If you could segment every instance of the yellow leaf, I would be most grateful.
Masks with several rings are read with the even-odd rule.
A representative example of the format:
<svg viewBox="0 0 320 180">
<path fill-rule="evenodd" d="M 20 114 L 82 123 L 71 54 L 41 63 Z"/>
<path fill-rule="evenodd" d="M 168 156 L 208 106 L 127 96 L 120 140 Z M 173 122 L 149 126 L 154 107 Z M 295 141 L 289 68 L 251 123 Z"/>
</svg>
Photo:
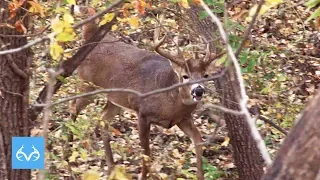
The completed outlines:
<svg viewBox="0 0 320 180">
<path fill-rule="evenodd" d="M 54 60 L 58 59 L 58 58 L 63 52 L 64 51 L 62 47 L 56 43 L 52 44 L 50 46 L 50 54 Z"/>
<path fill-rule="evenodd" d="M 113 17 L 114 19 L 115 14 L 113 13 L 109 13 L 105 15 L 104 15 L 102 20 L 99 24 L 99 26 L 101 26 L 111 21 L 112 21 Z"/>
<path fill-rule="evenodd" d="M 65 42 L 74 40 L 75 35 L 76 35 L 73 29 L 74 28 L 68 27 L 66 28 L 64 28 L 63 32 L 59 33 L 56 37 L 57 40 L 61 42 Z"/>
<path fill-rule="evenodd" d="M 88 156 L 88 154 L 86 150 L 80 150 L 80 157 L 84 160 L 86 161 Z"/>
<path fill-rule="evenodd" d="M 127 174 L 126 173 L 125 168 L 120 166 L 116 166 L 108 178 L 108 180 L 129 180 L 129 178 Z"/>
<path fill-rule="evenodd" d="M 64 24 L 63 21 L 62 21 L 58 18 L 56 18 L 52 20 L 51 23 L 51 28 L 52 28 L 54 32 L 59 33 L 61 33 L 62 32 L 64 28 Z"/>
<path fill-rule="evenodd" d="M 93 170 L 89 170 L 84 173 L 83 174 L 82 180 L 99 180 L 100 178 L 100 174 L 96 171 Z"/>
<path fill-rule="evenodd" d="M 262 6 L 258 15 L 259 16 L 263 15 L 264 14 L 270 9 L 274 7 L 283 2 L 283 0 L 266 0 L 265 4 L 263 5 Z M 258 5 L 255 5 L 250 9 L 249 14 L 246 20 L 249 21 L 251 21 L 252 17 L 253 17 L 257 10 Z"/>
<path fill-rule="evenodd" d="M 224 141 L 221 145 L 222 146 L 228 146 L 230 139 L 229 137 L 226 137 Z"/>
<path fill-rule="evenodd" d="M 112 31 L 116 31 L 118 28 L 118 26 L 117 25 L 113 25 L 111 29 Z"/>
<path fill-rule="evenodd" d="M 266 0 L 265 3 L 266 4 L 275 4 L 275 5 L 279 4 L 283 2 L 283 0 Z"/>
<path fill-rule="evenodd" d="M 77 151 L 73 151 L 72 155 L 69 157 L 69 162 L 75 162 L 75 161 L 79 154 Z"/>
<path fill-rule="evenodd" d="M 127 19 L 118 17 L 116 19 L 121 22 L 127 22 Z"/>
<path fill-rule="evenodd" d="M 75 0 L 66 0 L 68 4 L 75 5 L 76 4 Z"/>
<path fill-rule="evenodd" d="M 63 20 L 66 22 L 71 24 L 74 23 L 74 19 L 72 15 L 68 13 L 67 13 L 63 15 Z"/>
<path fill-rule="evenodd" d="M 35 0 L 31 1 L 28 1 L 31 6 L 29 10 L 30 12 L 34 13 L 38 13 L 42 16 L 40 17 L 45 17 L 44 10 L 42 6 Z"/>
<path fill-rule="evenodd" d="M 181 0 L 180 3 L 181 6 L 188 9 L 190 8 L 188 1 L 189 0 Z"/>
<path fill-rule="evenodd" d="M 130 17 L 132 18 L 128 18 L 128 21 L 131 27 L 135 29 L 137 29 L 139 26 L 139 18 L 137 17 Z"/>
</svg>

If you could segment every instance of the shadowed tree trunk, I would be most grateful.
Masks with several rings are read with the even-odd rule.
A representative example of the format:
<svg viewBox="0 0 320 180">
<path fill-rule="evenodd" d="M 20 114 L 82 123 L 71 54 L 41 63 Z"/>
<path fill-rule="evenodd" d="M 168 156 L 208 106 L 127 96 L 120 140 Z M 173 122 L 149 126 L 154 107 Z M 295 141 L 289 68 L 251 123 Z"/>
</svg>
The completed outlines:
<svg viewBox="0 0 320 180">
<path fill-rule="evenodd" d="M 28 113 L 29 83 L 29 76 L 28 74 L 31 62 L 31 57 L 32 53 L 29 49 L 12 54 L 0 55 L 0 180 L 30 180 L 30 170 L 11 170 L 11 140 L 12 136 L 29 136 L 29 124 Z M 8 35 L 16 35 L 21 34 L 14 29 L 4 26 L 0 26 L 0 50 L 16 48 L 25 45 L 27 42 L 26 37 L 14 37 Z M 0 23 L 7 23 L 13 25 L 25 15 L 26 11 L 19 8 L 15 17 L 9 20 L 10 15 L 8 11 L 8 1 L 0 1 Z M 23 24 L 27 25 L 28 17 L 23 17 Z"/>
<path fill-rule="evenodd" d="M 263 169 L 264 165 L 263 160 L 255 142 L 252 136 L 247 123 L 243 116 L 239 116 L 228 113 L 224 113 L 224 118 L 226 121 L 228 132 L 233 151 L 233 155 L 235 162 L 238 171 L 239 179 L 246 180 L 256 180 L 261 178 L 263 174 Z M 229 109 L 238 110 L 240 109 L 238 103 L 238 97 L 240 97 L 239 83 L 235 76 L 233 67 L 230 67 L 226 74 L 215 82 L 215 85 L 221 99 L 222 104 Z M 217 29 L 215 25 L 209 18 L 199 21 L 199 12 L 204 10 L 195 5 L 191 5 L 191 7 L 187 13 L 191 20 L 189 24 L 193 26 L 194 30 L 200 34 L 207 42 L 210 42 L 211 52 L 219 53 L 219 49 L 215 47 L 219 44 L 219 39 L 213 37 L 218 37 Z"/>
<path fill-rule="evenodd" d="M 266 174 L 262 180 L 320 180 L 320 111 L 319 107 L 320 99 L 320 92 L 318 89 L 318 93 L 305 109 L 302 116 L 298 120 L 297 124 L 293 128 L 290 133 L 284 141 L 277 155 L 272 167 L 268 170 Z"/>
</svg>

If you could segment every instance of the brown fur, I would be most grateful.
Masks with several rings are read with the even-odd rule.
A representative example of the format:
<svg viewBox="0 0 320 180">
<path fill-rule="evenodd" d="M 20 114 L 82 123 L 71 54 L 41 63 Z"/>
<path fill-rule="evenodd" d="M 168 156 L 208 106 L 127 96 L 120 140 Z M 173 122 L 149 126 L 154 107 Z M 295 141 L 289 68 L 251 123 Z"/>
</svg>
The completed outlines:
<svg viewBox="0 0 320 180">
<path fill-rule="evenodd" d="M 154 53 L 146 51 L 119 41 L 111 35 L 107 35 L 97 47 L 89 54 L 84 62 L 79 66 L 78 71 L 80 78 L 81 78 L 103 88 L 122 88 L 135 90 L 144 93 L 174 85 L 181 81 L 180 70 L 178 75 L 174 70 L 169 60 L 164 57 Z M 133 94 L 128 93 L 114 92 L 107 95 L 108 101 L 103 113 L 103 117 L 106 121 L 111 119 L 120 112 L 120 107 L 124 107 L 137 112 L 138 116 L 139 133 L 141 145 L 144 149 L 144 154 L 150 156 L 149 142 L 150 124 L 156 124 L 168 128 L 176 125 L 190 137 L 195 144 L 202 142 L 201 135 L 193 123 L 191 113 L 195 110 L 197 103 L 193 101 L 190 91 L 190 87 L 188 86 L 144 98 L 140 98 Z M 192 78 L 198 78 L 204 75 L 206 68 L 203 63 L 194 63 L 198 61 L 188 61 Z M 201 161 L 202 151 L 200 146 L 196 146 L 197 166 L 197 178 L 203 180 L 202 159 Z M 74 119 L 84 107 L 92 101 L 92 99 L 79 99 L 73 104 L 75 107 Z M 93 22 L 83 28 L 84 39 L 88 40 L 97 28 Z M 110 147 L 108 140 L 104 139 L 107 159 L 107 163 L 110 168 L 114 165 Z M 142 173 L 142 179 L 145 179 L 148 171 L 145 162 L 143 162 Z M 179 67 L 184 71 L 184 67 Z"/>
</svg>

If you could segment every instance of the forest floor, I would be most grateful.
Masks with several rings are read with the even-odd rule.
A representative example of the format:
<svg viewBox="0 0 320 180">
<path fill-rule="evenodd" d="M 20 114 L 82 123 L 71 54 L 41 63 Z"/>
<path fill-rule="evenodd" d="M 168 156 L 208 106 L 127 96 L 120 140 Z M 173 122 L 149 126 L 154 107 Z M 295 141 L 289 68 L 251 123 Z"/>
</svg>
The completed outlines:
<svg viewBox="0 0 320 180">
<path fill-rule="evenodd" d="M 263 116 L 271 120 L 287 131 L 291 128 L 295 120 L 302 111 L 305 105 L 312 97 L 315 91 L 320 85 L 320 35 L 318 31 L 319 25 L 313 22 L 305 23 L 311 12 L 299 1 L 289 1 L 282 4 L 277 8 L 271 10 L 258 20 L 248 43 L 250 54 L 256 61 L 253 71 L 244 73 L 249 99 L 249 106 L 257 108 Z M 106 170 L 103 145 L 100 132 L 95 128 L 101 118 L 101 112 L 106 99 L 100 94 L 93 104 L 89 105 L 79 116 L 76 123 L 70 120 L 70 113 L 69 104 L 61 104 L 53 109 L 53 114 L 50 122 L 49 147 L 50 151 L 47 155 L 50 179 L 68 179 L 71 175 L 72 179 L 81 179 L 82 174 L 89 169 L 97 172 L 106 180 Z M 170 129 L 166 129 L 156 126 L 152 126 L 151 135 L 151 179 L 193 179 L 196 169 L 195 164 L 196 160 L 194 146 L 188 138 L 175 126 Z M 138 137 L 137 122 L 137 115 L 124 111 L 110 123 L 111 142 L 117 167 L 117 173 L 123 175 L 129 179 L 135 179 L 140 169 L 142 155 Z M 237 179 L 237 175 L 226 129 L 222 128 L 218 134 L 223 138 L 215 144 L 205 147 L 204 154 L 206 175 L 208 179 Z M 257 126 L 264 139 L 270 154 L 274 157 L 285 135 L 263 121 L 257 119 Z M 212 119 L 204 113 L 196 113 L 193 120 L 205 138 L 213 133 L 216 125 Z M 34 70 L 34 79 L 32 83 L 31 102 L 36 97 L 46 81 L 45 69 L 41 65 L 42 61 L 36 61 L 37 66 Z M 67 79 L 66 83 L 55 96 L 54 100 L 76 94 L 79 82 L 78 77 L 74 76 Z M 233 20 L 243 23 L 242 15 L 252 6 L 248 0 L 229 9 L 230 15 Z M 75 140 L 72 144 L 72 154 L 69 158 L 69 164 L 63 158 L 69 128 L 75 135 Z M 207 87 L 213 88 L 213 94 L 209 94 L 205 97 L 205 101 L 217 102 L 218 97 L 214 92 L 214 87 L 212 83 Z M 41 133 L 42 126 L 32 129 L 32 136 Z M 247 66 L 251 62 L 245 62 L 242 66 Z"/>
</svg>

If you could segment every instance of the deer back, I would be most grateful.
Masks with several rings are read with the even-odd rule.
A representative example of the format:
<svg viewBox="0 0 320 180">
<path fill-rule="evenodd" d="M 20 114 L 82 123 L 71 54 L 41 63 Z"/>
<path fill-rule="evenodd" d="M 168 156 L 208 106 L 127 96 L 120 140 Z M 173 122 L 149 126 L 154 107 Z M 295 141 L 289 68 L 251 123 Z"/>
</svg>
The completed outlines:
<svg viewBox="0 0 320 180">
<path fill-rule="evenodd" d="M 144 93 L 161 88 L 168 87 L 179 82 L 177 74 L 174 71 L 169 60 L 161 56 L 156 54 L 119 41 L 111 35 L 107 35 L 97 47 L 89 54 L 84 62 L 79 66 L 78 70 L 79 76 L 83 79 L 103 88 L 122 88 L 135 90 Z M 184 111 L 186 115 L 190 114 L 196 106 L 195 105 L 186 107 L 181 101 L 178 89 L 147 97 L 142 99 L 133 94 L 127 93 L 117 92 L 108 93 L 108 99 L 115 104 L 136 111 L 143 111 L 148 113 L 150 117 L 154 116 L 155 120 L 150 120 L 161 124 L 161 118 L 164 121 L 176 119 L 180 119 L 185 114 L 180 112 Z"/>
</svg>

